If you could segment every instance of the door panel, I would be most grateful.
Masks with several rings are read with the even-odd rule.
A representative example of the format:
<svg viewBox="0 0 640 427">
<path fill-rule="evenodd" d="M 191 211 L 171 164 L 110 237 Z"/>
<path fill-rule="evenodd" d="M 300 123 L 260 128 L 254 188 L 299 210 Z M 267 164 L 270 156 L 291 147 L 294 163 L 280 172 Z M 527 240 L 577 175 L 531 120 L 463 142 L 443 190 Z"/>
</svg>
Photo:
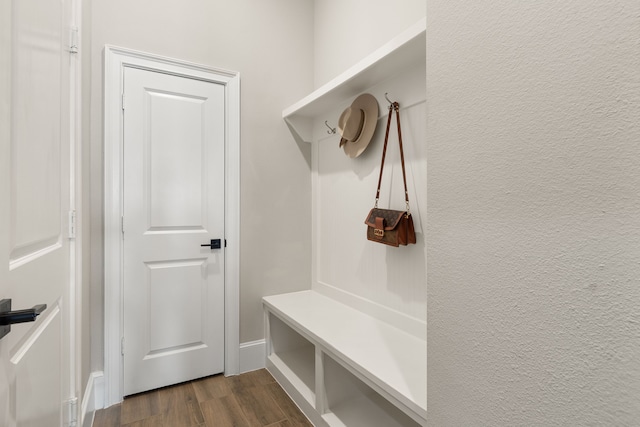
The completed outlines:
<svg viewBox="0 0 640 427">
<path fill-rule="evenodd" d="M 62 333 L 62 321 L 59 306 L 55 305 L 39 320 L 40 325 L 31 336 L 31 340 L 20 346 L 11 358 L 11 363 L 15 366 L 16 376 L 19 380 L 15 384 L 14 394 L 16 398 L 17 427 L 39 427 L 60 425 L 60 414 L 62 397 L 60 387 L 62 380 L 60 369 L 53 369 L 54 364 L 60 366 L 59 356 L 62 350 L 60 337 Z M 47 363 L 43 363 L 43 357 L 47 358 Z M 37 412 L 34 407 L 38 408 Z"/>
<path fill-rule="evenodd" d="M 204 345 L 203 331 L 207 328 L 201 323 L 204 317 L 207 286 L 206 277 L 203 273 L 207 259 L 195 259 L 187 261 L 181 261 L 146 263 L 147 269 L 149 310 L 150 314 L 147 328 L 150 334 L 149 339 L 149 355 L 154 357 L 171 351 L 187 350 L 196 346 Z M 175 313 L 183 317 L 178 318 L 170 313 Z"/>
<path fill-rule="evenodd" d="M 203 231 L 206 227 L 206 205 L 203 201 L 203 189 L 207 187 L 203 179 L 203 160 L 206 154 L 206 147 L 204 139 L 203 117 L 206 112 L 206 99 L 180 94 L 161 93 L 148 90 L 144 93 L 150 113 L 145 124 L 150 137 L 146 142 L 150 144 L 146 167 L 149 172 L 150 220 L 149 228 L 155 230 L 180 229 L 184 230 L 193 227 Z M 186 205 L 189 209 L 177 209 Z"/>
<path fill-rule="evenodd" d="M 50 179 L 61 175 L 61 116 L 53 108 L 58 107 L 62 96 L 61 39 L 62 35 L 60 2 L 47 2 L 30 0 L 25 2 L 14 2 L 14 39 L 12 79 L 14 94 L 11 98 L 12 102 L 11 161 L 10 165 L 11 189 L 11 216 L 10 220 L 11 240 L 11 259 L 13 263 L 25 256 L 32 255 L 57 243 L 60 237 L 61 185 L 60 179 Z M 33 27 L 35 23 L 42 24 L 37 28 Z M 56 22 L 47 15 L 58 18 Z"/>
<path fill-rule="evenodd" d="M 124 157 L 124 391 L 127 395 L 217 373 L 224 372 L 224 247 L 216 250 L 200 246 L 215 238 L 224 239 L 224 85 L 134 68 L 125 68 Z"/>
<path fill-rule="evenodd" d="M 27 309 L 39 304 L 47 304 L 47 309 L 33 322 L 12 325 L 10 333 L 0 340 L 0 425 L 4 427 L 25 426 L 61 426 L 63 399 L 70 389 L 69 342 L 69 290 L 70 276 L 69 245 L 64 221 L 70 208 L 70 55 L 68 51 L 70 20 L 70 1 L 14 0 L 0 3 L 0 133 L 0 299 L 12 299 L 12 310 Z"/>
</svg>

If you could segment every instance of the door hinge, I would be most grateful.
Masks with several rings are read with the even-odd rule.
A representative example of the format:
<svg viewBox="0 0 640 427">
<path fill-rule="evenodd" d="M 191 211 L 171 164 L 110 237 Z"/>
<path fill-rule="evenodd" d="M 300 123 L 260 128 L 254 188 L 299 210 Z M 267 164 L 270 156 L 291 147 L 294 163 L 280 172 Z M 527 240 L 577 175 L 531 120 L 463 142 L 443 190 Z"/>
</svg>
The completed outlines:
<svg viewBox="0 0 640 427">
<path fill-rule="evenodd" d="M 125 352 L 124 347 L 125 339 L 123 336 L 121 339 L 121 355 L 124 356 Z"/>
<path fill-rule="evenodd" d="M 72 210 L 68 212 L 68 239 L 72 239 L 76 238 L 76 210 Z"/>
<path fill-rule="evenodd" d="M 70 30 L 70 45 L 69 52 L 72 54 L 76 54 L 79 52 L 78 43 L 78 28 L 73 26 Z"/>
<path fill-rule="evenodd" d="M 121 231 L 123 235 L 125 231 L 124 224 L 124 216 L 122 216 L 121 219 Z"/>
<path fill-rule="evenodd" d="M 72 398 L 65 402 L 66 409 L 65 414 L 65 426 L 72 427 L 77 427 L 77 414 L 78 416 L 77 408 L 77 404 L 78 398 Z"/>
<path fill-rule="evenodd" d="M 123 112 L 125 109 L 125 96 L 123 92 L 121 99 L 122 107 Z"/>
</svg>

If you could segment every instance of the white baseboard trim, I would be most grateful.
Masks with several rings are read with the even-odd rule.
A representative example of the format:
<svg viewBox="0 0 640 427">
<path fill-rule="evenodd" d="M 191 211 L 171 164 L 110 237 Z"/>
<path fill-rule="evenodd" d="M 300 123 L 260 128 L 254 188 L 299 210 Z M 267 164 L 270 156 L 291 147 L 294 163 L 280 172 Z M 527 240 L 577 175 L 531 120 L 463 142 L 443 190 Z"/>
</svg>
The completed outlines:
<svg viewBox="0 0 640 427">
<path fill-rule="evenodd" d="M 81 408 L 81 427 L 92 427 L 96 410 L 104 408 L 104 373 L 101 371 L 97 371 L 90 374 L 83 396 Z"/>
<path fill-rule="evenodd" d="M 240 344 L 239 353 L 239 373 L 243 373 L 265 368 L 266 352 L 266 343 L 264 339 L 255 341 L 243 343 Z"/>
<path fill-rule="evenodd" d="M 82 401 L 81 414 L 81 427 L 91 427 L 94 419 L 95 411 L 105 408 L 105 380 L 103 371 L 97 371 L 90 374 Z M 243 373 L 265 368 L 266 352 L 266 344 L 264 339 L 256 341 L 241 343 L 239 349 L 239 373 Z"/>
<path fill-rule="evenodd" d="M 101 371 L 91 372 L 89 377 L 82 401 L 81 414 L 81 427 L 91 427 L 96 411 L 104 408 L 105 397 L 104 382 L 104 373 Z M 261 340 L 253 341 L 240 344 L 239 353 L 239 373 L 243 373 L 265 368 L 266 352 L 266 344 L 264 339 Z"/>
</svg>

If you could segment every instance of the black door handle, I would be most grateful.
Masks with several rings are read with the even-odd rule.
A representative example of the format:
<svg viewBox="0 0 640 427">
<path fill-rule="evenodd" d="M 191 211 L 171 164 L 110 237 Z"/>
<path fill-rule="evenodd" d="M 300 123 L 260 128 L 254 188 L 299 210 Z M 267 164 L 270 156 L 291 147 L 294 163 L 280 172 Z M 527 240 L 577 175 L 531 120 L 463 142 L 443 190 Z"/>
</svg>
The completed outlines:
<svg viewBox="0 0 640 427">
<path fill-rule="evenodd" d="M 40 314 L 46 309 L 47 305 L 45 304 L 41 304 L 33 307 L 34 308 L 29 309 L 10 311 L 0 313 L 0 325 L 9 325 L 19 323 L 23 323 L 28 322 L 35 321 L 36 317 Z M 9 301 L 9 310 L 10 308 L 10 300 Z"/>
<path fill-rule="evenodd" d="M 11 311 L 11 299 L 0 300 L 0 339 L 11 331 L 11 324 L 30 322 L 35 321 L 37 316 L 41 314 L 48 306 L 45 304 L 39 304 L 30 309 Z"/>
<path fill-rule="evenodd" d="M 211 247 L 211 249 L 220 249 L 221 247 L 221 239 L 211 239 L 209 244 L 201 244 L 201 247 Z"/>
</svg>

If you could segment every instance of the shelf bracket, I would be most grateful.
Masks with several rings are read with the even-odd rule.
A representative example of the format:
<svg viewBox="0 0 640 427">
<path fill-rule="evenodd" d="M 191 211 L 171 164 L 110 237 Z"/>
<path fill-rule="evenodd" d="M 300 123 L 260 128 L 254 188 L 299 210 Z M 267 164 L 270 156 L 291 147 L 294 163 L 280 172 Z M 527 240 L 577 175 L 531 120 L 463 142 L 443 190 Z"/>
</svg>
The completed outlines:
<svg viewBox="0 0 640 427">
<path fill-rule="evenodd" d="M 284 117 L 284 120 L 288 127 L 297 144 L 311 144 L 311 119 L 303 118 L 299 118 L 299 117 L 294 120 L 289 117 Z"/>
</svg>

